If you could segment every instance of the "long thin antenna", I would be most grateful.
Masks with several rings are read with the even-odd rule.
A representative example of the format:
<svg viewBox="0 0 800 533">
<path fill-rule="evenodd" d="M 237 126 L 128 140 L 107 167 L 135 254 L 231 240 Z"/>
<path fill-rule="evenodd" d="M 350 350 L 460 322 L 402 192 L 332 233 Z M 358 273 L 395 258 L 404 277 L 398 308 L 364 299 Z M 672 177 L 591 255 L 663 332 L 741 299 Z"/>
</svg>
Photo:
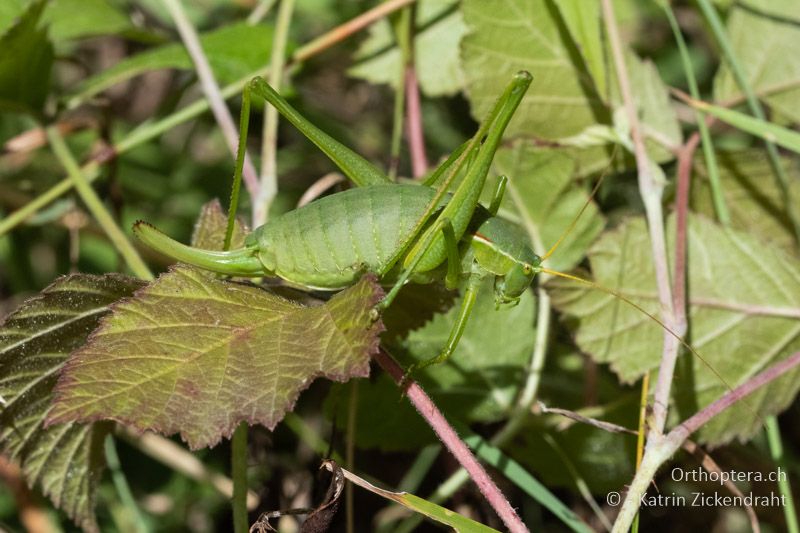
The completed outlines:
<svg viewBox="0 0 800 533">
<path fill-rule="evenodd" d="M 601 184 L 613 165 L 619 145 L 615 145 L 611 155 L 610 162 L 606 167 L 598 180 L 586 201 L 583 205 L 566 230 L 562 232 L 562 233 L 553 245 L 541 259 L 544 260 L 551 256 L 556 250 L 567 236 L 573 231 L 579 220 L 594 198 Z"/>
<path fill-rule="evenodd" d="M 704 364 L 732 393 L 733 387 L 726 381 L 718 371 L 714 369 L 708 361 L 693 347 L 672 329 L 665 324 L 658 318 L 643 308 L 639 305 L 616 290 L 605 287 L 589 280 L 581 277 L 541 267 L 537 270 L 544 273 L 582 283 L 602 292 L 612 295 L 618 298 L 650 318 L 658 324 L 678 341 Z"/>
</svg>

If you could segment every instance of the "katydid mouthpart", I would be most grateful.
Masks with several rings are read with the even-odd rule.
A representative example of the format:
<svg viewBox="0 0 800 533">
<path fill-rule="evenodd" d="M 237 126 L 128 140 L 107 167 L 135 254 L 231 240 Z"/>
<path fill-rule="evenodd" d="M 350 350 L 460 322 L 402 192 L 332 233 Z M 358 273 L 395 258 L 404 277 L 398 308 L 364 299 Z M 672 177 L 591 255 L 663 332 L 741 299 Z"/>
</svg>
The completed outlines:
<svg viewBox="0 0 800 533">
<path fill-rule="evenodd" d="M 515 305 L 540 271 L 580 282 L 618 297 L 658 323 L 705 363 L 703 357 L 665 324 L 620 293 L 581 278 L 545 268 L 540 264 L 559 246 L 563 236 L 542 259 L 534 253 L 525 234 L 513 224 L 496 216 L 505 189 L 506 177 L 500 179 L 488 210 L 478 204 L 496 149 L 532 79 L 525 71 L 516 74 L 474 136 L 450 155 L 422 185 L 395 184 L 374 165 L 310 123 L 261 78 L 254 78 L 244 89 L 240 127 L 240 139 L 234 176 L 233 206 L 241 177 L 249 119 L 250 99 L 253 94 L 267 101 L 319 148 L 359 187 L 327 196 L 268 221 L 248 235 L 242 248 L 228 251 L 203 250 L 181 244 L 144 222 L 134 224 L 134 234 L 150 247 L 177 260 L 221 274 L 246 277 L 277 276 L 299 287 L 317 290 L 340 290 L 354 283 L 365 273 L 375 273 L 390 289 L 376 309 L 388 308 L 405 282 L 426 283 L 444 280 L 447 287 L 453 289 L 466 277 L 466 286 L 457 320 L 440 355 L 412 366 L 409 373 L 448 359 L 457 346 L 473 308 L 480 280 L 493 275 L 496 303 Z M 462 179 L 450 190 L 457 177 Z"/>
</svg>

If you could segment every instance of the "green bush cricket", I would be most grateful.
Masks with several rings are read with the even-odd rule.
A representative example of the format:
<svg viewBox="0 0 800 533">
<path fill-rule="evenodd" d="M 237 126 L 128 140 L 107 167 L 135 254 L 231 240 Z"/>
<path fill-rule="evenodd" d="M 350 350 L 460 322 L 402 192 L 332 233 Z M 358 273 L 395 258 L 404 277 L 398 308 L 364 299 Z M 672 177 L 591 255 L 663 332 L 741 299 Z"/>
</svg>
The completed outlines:
<svg viewBox="0 0 800 533">
<path fill-rule="evenodd" d="M 382 310 L 390 305 L 400 288 L 408 281 L 427 283 L 444 278 L 448 288 L 455 288 L 463 274 L 469 277 L 458 320 L 440 357 L 418 364 L 418 368 L 447 359 L 456 347 L 471 311 L 480 278 L 494 274 L 497 302 L 515 303 L 530 284 L 539 266 L 540 260 L 527 245 L 520 246 L 512 225 L 495 217 L 505 185 L 502 178 L 489 211 L 481 207 L 478 202 L 495 152 L 505 130 L 531 81 L 530 73 L 521 72 L 515 75 L 476 135 L 433 172 L 429 182 L 442 181 L 437 188 L 393 183 L 369 162 L 317 128 L 300 115 L 261 78 L 253 79 L 244 91 L 240 138 L 246 140 L 251 93 L 261 97 L 273 105 L 314 143 L 321 148 L 358 187 L 325 197 L 271 220 L 251 233 L 242 249 L 221 252 L 195 249 L 177 242 L 141 221 L 134 226 L 135 235 L 151 247 L 178 260 L 215 272 L 237 276 L 277 276 L 297 286 L 320 290 L 337 290 L 348 286 L 370 271 L 392 287 L 378 306 Z M 241 141 L 234 180 L 240 180 L 244 145 Z M 464 176 L 450 197 L 445 197 L 449 186 L 462 170 Z M 467 232 L 472 222 L 475 231 Z"/>
<path fill-rule="evenodd" d="M 276 276 L 304 289 L 339 290 L 351 285 L 366 273 L 373 273 L 391 288 L 377 307 L 380 311 L 390 305 L 405 282 L 428 283 L 444 280 L 449 289 L 455 288 L 463 277 L 467 279 L 459 314 L 440 355 L 412 366 L 409 372 L 446 361 L 456 348 L 472 310 L 480 281 L 489 275 L 494 277 L 497 304 L 516 304 L 537 273 L 543 272 L 580 282 L 618 297 L 655 321 L 698 357 L 704 359 L 664 323 L 621 294 L 584 279 L 545 268 L 540 264 L 556 250 L 563 237 L 541 258 L 533 252 L 526 238 L 515 225 L 496 216 L 506 185 L 505 176 L 500 179 L 488 210 L 478 203 L 495 153 L 505 130 L 533 78 L 525 71 L 515 75 L 475 135 L 438 167 L 422 185 L 394 183 L 374 165 L 309 122 L 261 78 L 254 78 L 244 90 L 232 205 L 236 197 L 241 176 L 249 119 L 250 100 L 253 94 L 269 102 L 340 168 L 343 173 L 359 187 L 330 195 L 268 221 L 248 235 L 243 248 L 226 251 L 201 250 L 179 243 L 143 221 L 134 224 L 134 234 L 148 246 L 180 261 L 222 274 L 246 277 Z M 464 175 L 451 194 L 447 194 L 451 185 L 460 174 Z"/>
</svg>

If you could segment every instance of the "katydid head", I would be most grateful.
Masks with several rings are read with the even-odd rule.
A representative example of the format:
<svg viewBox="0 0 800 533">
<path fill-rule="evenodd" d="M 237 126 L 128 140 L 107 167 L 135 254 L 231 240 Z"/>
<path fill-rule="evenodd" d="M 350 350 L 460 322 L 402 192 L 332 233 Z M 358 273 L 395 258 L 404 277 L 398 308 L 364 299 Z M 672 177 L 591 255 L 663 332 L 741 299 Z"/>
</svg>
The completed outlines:
<svg viewBox="0 0 800 533">
<path fill-rule="evenodd" d="M 516 225 L 499 217 L 492 216 L 488 211 L 481 210 L 475 215 L 476 227 L 472 233 L 470 242 L 476 267 L 483 271 L 494 275 L 495 279 L 494 288 L 496 305 L 516 305 L 524 292 L 531 284 L 541 265 L 541 258 L 535 254 L 528 244 L 528 239 L 523 230 Z"/>
<path fill-rule="evenodd" d="M 495 277 L 495 300 L 498 307 L 501 305 L 509 305 L 513 306 L 518 304 L 521 296 L 530 286 L 538 270 L 540 262 L 537 255 L 533 262 L 521 261 L 515 262 L 505 275 L 499 275 Z"/>
</svg>

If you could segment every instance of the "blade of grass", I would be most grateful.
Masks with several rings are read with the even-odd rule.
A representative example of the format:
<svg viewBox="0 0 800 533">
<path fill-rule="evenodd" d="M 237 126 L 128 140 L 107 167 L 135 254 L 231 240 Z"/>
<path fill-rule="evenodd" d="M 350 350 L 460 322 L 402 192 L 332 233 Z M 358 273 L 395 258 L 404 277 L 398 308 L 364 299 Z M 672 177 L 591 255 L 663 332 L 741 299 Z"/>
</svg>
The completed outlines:
<svg viewBox="0 0 800 533">
<path fill-rule="evenodd" d="M 784 455 L 782 440 L 779 425 L 778 427 L 777 417 L 772 416 L 767 418 L 765 423 L 766 427 L 766 433 L 771 456 L 774 463 L 784 475 L 778 477 L 778 481 L 779 489 L 784 498 L 785 503 L 783 510 L 788 533 L 798 533 L 800 530 L 791 488 L 791 484 L 786 474 L 789 470 L 789 466 Z"/>
<path fill-rule="evenodd" d="M 497 531 L 477 522 L 411 494 L 404 492 L 394 492 L 379 488 L 373 484 L 345 469 L 340 469 L 344 477 L 352 483 L 379 496 L 398 503 L 437 522 L 451 527 L 458 533 L 498 533 Z M 333 472 L 338 467 L 330 461 L 323 462 L 323 467 Z"/>
<path fill-rule="evenodd" d="M 697 100 L 692 99 L 687 101 L 691 106 L 715 117 L 741 130 L 759 137 L 771 143 L 777 144 L 796 153 L 800 153 L 800 133 L 770 122 L 736 111 Z"/>
<path fill-rule="evenodd" d="M 598 520 L 606 531 L 610 531 L 612 525 L 594 498 L 584 478 L 582 477 L 569 457 L 555 439 L 549 434 L 544 434 L 543 438 L 551 447 L 561 459 L 564 465 L 570 474 L 579 492 L 587 504 L 592 510 Z"/>
<path fill-rule="evenodd" d="M 637 432 L 636 455 L 636 469 L 640 467 L 643 458 L 647 426 L 647 405 L 649 394 L 650 373 L 648 370 L 645 374 L 642 380 L 639 411 L 639 418 Z M 639 529 L 639 524 L 640 516 L 637 512 L 632 525 L 632 533 L 638 533 Z"/>
<path fill-rule="evenodd" d="M 133 531 L 137 533 L 146 533 L 150 531 L 137 505 L 121 467 L 113 435 L 110 434 L 106 436 L 104 443 L 104 448 L 107 465 L 111 473 L 112 481 L 116 489 L 121 502 L 128 514 L 130 520 L 129 524 L 133 527 Z"/>
<path fill-rule="evenodd" d="M 68 174 L 69 178 L 92 215 L 95 218 L 134 274 L 143 279 L 150 280 L 154 279 L 152 274 L 131 243 L 116 223 L 82 172 L 60 133 L 56 127 L 47 127 L 46 132 L 48 140 L 55 155 Z"/>
<path fill-rule="evenodd" d="M 520 464 L 503 453 L 500 449 L 465 427 L 457 426 L 458 432 L 464 436 L 464 440 L 481 460 L 495 468 L 537 502 L 550 511 L 569 528 L 573 531 L 580 533 L 589 533 L 593 530 L 546 487 L 534 477 Z M 441 503 L 453 495 L 468 478 L 464 470 L 459 470 L 438 487 L 426 500 L 436 503 Z M 420 521 L 419 517 L 410 517 L 394 533 L 409 533 L 416 528 Z"/>
<path fill-rule="evenodd" d="M 719 174 L 719 170 L 713 145 L 708 126 L 700 113 L 696 111 L 696 117 L 702 143 L 702 147 L 708 173 L 713 202 L 717 217 L 723 225 L 730 225 L 730 215 L 722 191 Z M 664 11 L 668 20 L 677 44 L 690 93 L 694 99 L 701 99 L 687 47 L 680 28 L 669 1 L 660 0 L 659 3 Z"/>
<path fill-rule="evenodd" d="M 724 27 L 714 7 L 709 0 L 697 0 L 698 5 L 709 24 L 716 40 L 731 71 L 737 84 L 745 96 L 748 107 L 753 115 L 762 122 L 766 122 L 766 116 L 762 106 L 755 93 L 745 77 L 743 70 L 734 52 Z M 773 141 L 769 139 L 765 139 L 766 148 L 776 181 L 782 193 L 787 214 L 793 226 L 796 240 L 800 245 L 800 218 L 792 201 L 788 178 L 782 164 L 776 147 Z"/>
<path fill-rule="evenodd" d="M 417 491 L 441 452 L 441 446 L 437 444 L 431 444 L 421 449 L 411 466 L 408 468 L 397 486 L 398 491 L 413 493 Z M 388 533 L 393 530 L 393 523 L 405 515 L 398 515 L 395 511 L 400 509 L 394 504 L 390 504 L 376 515 L 376 533 Z"/>
</svg>

